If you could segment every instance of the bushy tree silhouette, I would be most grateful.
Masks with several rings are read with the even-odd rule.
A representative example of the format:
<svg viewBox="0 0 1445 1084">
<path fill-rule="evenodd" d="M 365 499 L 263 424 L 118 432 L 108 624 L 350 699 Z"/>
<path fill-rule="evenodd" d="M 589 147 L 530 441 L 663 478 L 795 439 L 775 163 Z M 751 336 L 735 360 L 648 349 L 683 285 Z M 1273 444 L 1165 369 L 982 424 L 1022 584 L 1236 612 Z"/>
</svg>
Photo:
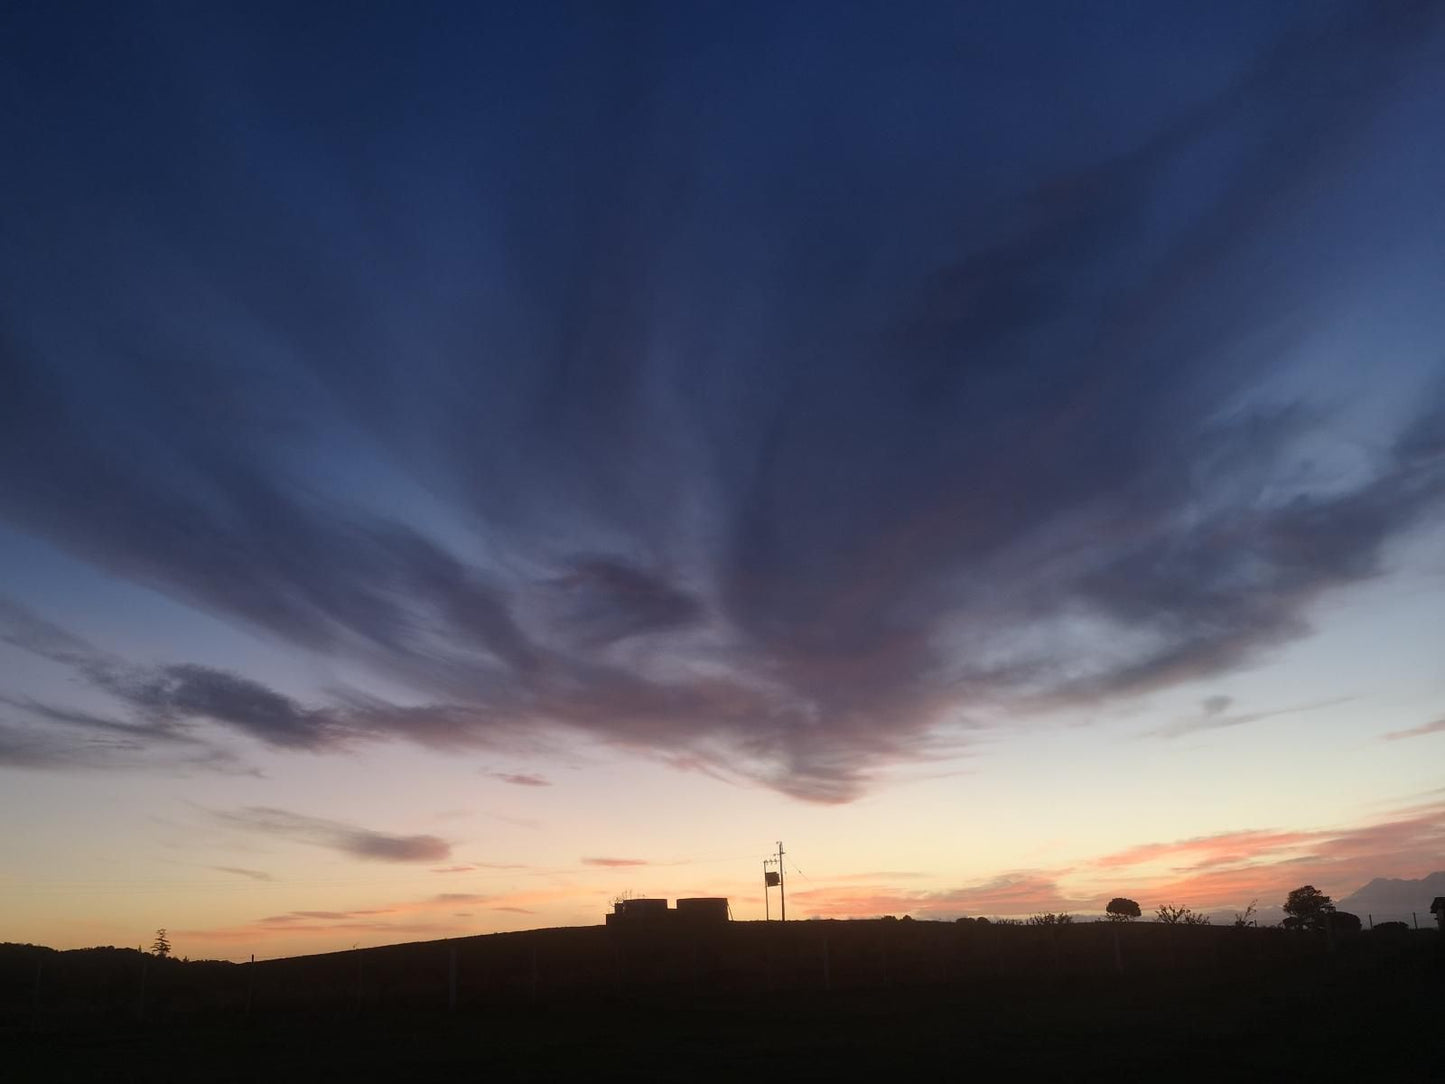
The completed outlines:
<svg viewBox="0 0 1445 1084">
<path fill-rule="evenodd" d="M 1289 929 L 1301 929 L 1318 930 L 1323 928 L 1326 915 L 1336 910 L 1331 898 L 1312 885 L 1305 885 L 1291 891 L 1282 907 L 1285 915 L 1282 925 Z"/>
<path fill-rule="evenodd" d="M 167 932 L 165 928 L 161 928 L 156 931 L 156 936 L 151 946 L 151 952 L 158 957 L 165 958 L 169 957 L 171 953 L 171 944 L 167 937 Z"/>
<path fill-rule="evenodd" d="M 1141 913 L 1140 905 L 1132 899 L 1118 897 L 1111 900 L 1106 907 L 1106 913 L 1110 921 L 1122 922 L 1140 917 Z"/>
<path fill-rule="evenodd" d="M 1067 913 L 1039 913 L 1031 916 L 1028 920 L 1028 925 L 1045 926 L 1052 926 L 1072 924 L 1073 916 Z"/>
<path fill-rule="evenodd" d="M 1166 904 L 1157 908 L 1156 912 L 1159 922 L 1169 925 L 1178 925 L 1197 926 L 1210 924 L 1211 918 L 1206 914 L 1194 911 L 1189 906 L 1175 906 Z"/>
</svg>

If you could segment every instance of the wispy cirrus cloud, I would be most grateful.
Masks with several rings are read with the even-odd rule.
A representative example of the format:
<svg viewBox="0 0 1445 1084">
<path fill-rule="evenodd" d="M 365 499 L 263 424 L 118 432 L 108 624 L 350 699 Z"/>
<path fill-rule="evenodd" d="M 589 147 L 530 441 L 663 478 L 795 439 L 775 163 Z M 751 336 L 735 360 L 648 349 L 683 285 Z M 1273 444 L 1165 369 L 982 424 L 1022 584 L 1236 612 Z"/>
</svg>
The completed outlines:
<svg viewBox="0 0 1445 1084">
<path fill-rule="evenodd" d="M 1150 732 L 1153 737 L 1178 738 L 1204 731 L 1237 727 L 1275 718 L 1308 713 L 1352 701 L 1356 697 L 1346 696 L 1270 710 L 1246 712 L 1232 712 L 1227 710 L 1233 702 L 1231 697 L 1207 697 L 1201 704 L 1201 712 L 1197 715 L 1179 720 Z"/>
<path fill-rule="evenodd" d="M 217 871 L 231 874 L 256 881 L 269 882 L 274 881 L 274 876 L 264 871 L 241 867 L 223 866 L 210 867 Z"/>
</svg>

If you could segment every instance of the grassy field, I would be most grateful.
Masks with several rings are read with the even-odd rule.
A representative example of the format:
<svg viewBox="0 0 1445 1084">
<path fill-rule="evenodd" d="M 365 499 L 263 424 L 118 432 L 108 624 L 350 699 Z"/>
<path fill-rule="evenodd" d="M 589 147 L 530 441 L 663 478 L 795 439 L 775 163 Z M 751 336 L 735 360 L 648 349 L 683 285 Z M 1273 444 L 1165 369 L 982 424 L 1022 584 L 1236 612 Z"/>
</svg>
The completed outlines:
<svg viewBox="0 0 1445 1084">
<path fill-rule="evenodd" d="M 566 1079 L 698 1080 L 960 1076 L 981 1071 L 1031 1079 L 1182 1079 L 1439 1081 L 1445 1062 L 1440 1010 L 1445 978 L 1434 933 L 1342 939 L 1331 952 L 1322 939 L 1278 931 L 1091 924 L 1055 929 L 860 922 L 732 925 L 709 936 L 683 931 L 547 930 L 239 965 L 150 961 L 123 950 L 44 955 L 36 1000 L 37 949 L 8 945 L 0 954 L 0 1023 L 6 1081 L 231 1081 L 425 1079 L 553 1080 Z"/>
</svg>

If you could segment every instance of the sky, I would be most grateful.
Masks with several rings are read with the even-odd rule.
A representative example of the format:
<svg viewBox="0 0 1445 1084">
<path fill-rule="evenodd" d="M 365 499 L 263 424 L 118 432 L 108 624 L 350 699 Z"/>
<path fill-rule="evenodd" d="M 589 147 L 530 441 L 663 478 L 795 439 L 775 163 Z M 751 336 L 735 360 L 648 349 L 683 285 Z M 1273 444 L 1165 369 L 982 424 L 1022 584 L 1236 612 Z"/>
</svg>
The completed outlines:
<svg viewBox="0 0 1445 1084">
<path fill-rule="evenodd" d="M 1111 897 L 1267 915 L 1304 882 L 1341 898 L 1374 877 L 1421 878 L 1445 863 L 1445 129 L 1445 6 L 1432 2 L 507 5 L 53 4 L 21 1 L 0 22 L 0 736 L 0 939 L 58 946 L 147 944 L 165 926 L 179 955 L 240 959 L 600 920 L 615 896 L 727 895 L 736 918 L 763 917 L 762 859 L 783 840 L 789 918 L 1098 913 Z"/>
</svg>

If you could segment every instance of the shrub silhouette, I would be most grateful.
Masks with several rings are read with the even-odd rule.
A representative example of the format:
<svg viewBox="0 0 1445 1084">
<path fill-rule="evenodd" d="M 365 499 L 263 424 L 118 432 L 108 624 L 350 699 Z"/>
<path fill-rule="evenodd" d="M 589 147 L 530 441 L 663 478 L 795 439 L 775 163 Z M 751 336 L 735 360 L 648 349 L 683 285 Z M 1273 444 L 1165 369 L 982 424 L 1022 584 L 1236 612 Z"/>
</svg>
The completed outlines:
<svg viewBox="0 0 1445 1084">
<path fill-rule="evenodd" d="M 1177 906 L 1165 904 L 1158 907 L 1156 913 L 1159 922 L 1169 925 L 1176 925 L 1197 926 L 1210 924 L 1211 919 L 1208 915 L 1194 911 L 1187 906 Z"/>
<path fill-rule="evenodd" d="M 1130 898 L 1116 897 L 1109 902 L 1106 908 L 1106 913 L 1110 921 L 1128 921 L 1141 916 L 1141 910 L 1139 904 Z"/>
<path fill-rule="evenodd" d="M 1039 913 L 1031 916 L 1028 920 L 1028 925 L 1039 926 L 1053 926 L 1071 924 L 1073 920 L 1073 915 L 1065 913 L 1058 914 L 1052 913 Z"/>
<path fill-rule="evenodd" d="M 1335 934 L 1346 934 L 1359 933 L 1362 926 L 1359 916 L 1352 913 L 1340 911 L 1334 911 L 1331 921 Z"/>
</svg>

